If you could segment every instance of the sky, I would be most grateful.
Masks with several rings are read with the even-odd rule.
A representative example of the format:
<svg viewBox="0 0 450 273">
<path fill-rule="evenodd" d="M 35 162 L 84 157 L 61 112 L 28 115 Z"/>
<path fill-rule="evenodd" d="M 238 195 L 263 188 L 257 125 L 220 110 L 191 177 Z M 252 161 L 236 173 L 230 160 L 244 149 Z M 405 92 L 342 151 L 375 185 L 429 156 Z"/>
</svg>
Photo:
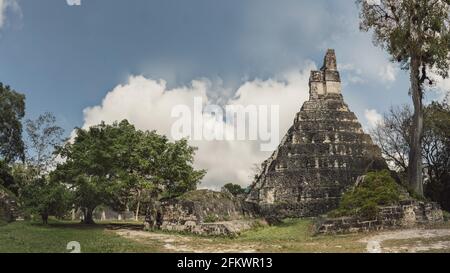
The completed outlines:
<svg viewBox="0 0 450 273">
<path fill-rule="evenodd" d="M 280 137 L 284 135 L 303 102 L 308 99 L 308 80 L 310 70 L 321 66 L 326 49 L 335 48 L 342 79 L 344 99 L 366 129 L 370 128 L 391 105 L 410 104 L 407 73 L 399 69 L 382 50 L 373 45 L 371 34 L 358 31 L 358 8 L 353 0 L 340 1 L 328 0 L 134 0 L 0 0 L 0 81 L 26 95 L 27 117 L 32 119 L 44 112 L 53 112 L 69 137 L 74 127 L 88 127 L 103 121 L 110 122 L 127 118 L 139 128 L 169 134 L 173 120 L 169 112 L 176 104 L 191 104 L 193 95 L 203 97 L 207 103 L 227 104 L 276 104 L 280 106 Z M 228 182 L 250 185 L 254 166 L 267 158 L 271 152 L 261 152 L 255 141 L 216 142 L 198 141 L 191 144 L 198 147 L 195 166 L 209 170 L 202 183 L 202 187 L 217 188 Z M 438 83 L 437 91 L 427 93 L 427 100 L 441 97 L 443 90 L 450 90 L 449 80 Z"/>
</svg>

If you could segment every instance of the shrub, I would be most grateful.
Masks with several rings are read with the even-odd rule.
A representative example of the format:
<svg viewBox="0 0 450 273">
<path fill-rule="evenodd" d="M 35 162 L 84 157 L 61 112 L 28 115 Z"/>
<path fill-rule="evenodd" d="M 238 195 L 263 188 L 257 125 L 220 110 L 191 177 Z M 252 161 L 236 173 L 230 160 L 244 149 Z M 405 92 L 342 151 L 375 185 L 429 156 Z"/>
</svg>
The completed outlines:
<svg viewBox="0 0 450 273">
<path fill-rule="evenodd" d="M 223 188 L 230 192 L 233 196 L 236 196 L 247 193 L 246 192 L 246 190 L 239 185 L 237 184 L 228 183 L 223 186 Z"/>
<path fill-rule="evenodd" d="M 450 212 L 446 211 L 443 211 L 443 217 L 445 222 L 448 222 L 450 219 Z"/>
<path fill-rule="evenodd" d="M 204 219 L 204 223 L 213 223 L 218 221 L 219 220 L 217 216 L 213 214 L 208 214 Z"/>
<path fill-rule="evenodd" d="M 371 218 L 376 217 L 378 210 L 378 206 L 392 205 L 398 202 L 400 198 L 399 186 L 391 176 L 387 170 L 375 172 L 369 172 L 362 183 L 351 190 L 343 194 L 338 208 L 330 213 L 329 216 L 333 217 L 350 216 L 354 216 L 354 215 L 366 218 Z"/>
</svg>

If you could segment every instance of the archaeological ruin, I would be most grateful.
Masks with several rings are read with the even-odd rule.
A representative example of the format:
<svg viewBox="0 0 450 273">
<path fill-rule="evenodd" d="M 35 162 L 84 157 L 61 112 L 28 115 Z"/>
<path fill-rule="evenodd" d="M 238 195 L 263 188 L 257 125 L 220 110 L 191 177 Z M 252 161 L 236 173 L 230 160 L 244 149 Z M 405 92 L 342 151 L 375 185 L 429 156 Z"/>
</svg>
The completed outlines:
<svg viewBox="0 0 450 273">
<path fill-rule="evenodd" d="M 361 232 L 377 231 L 389 229 L 410 228 L 417 226 L 441 223 L 443 220 L 443 213 L 438 204 L 434 202 L 426 202 L 410 199 L 408 200 L 403 200 L 395 205 L 379 207 L 379 211 L 375 217 L 369 219 L 356 216 L 333 218 L 319 218 L 315 224 L 315 234 L 337 234 Z"/>
<path fill-rule="evenodd" d="M 157 208 L 152 208 L 146 215 L 146 229 L 156 228 L 169 231 L 188 232 L 204 235 L 235 235 L 256 225 L 276 223 L 285 218 L 317 217 L 316 232 L 320 234 L 330 234 L 376 230 L 404 227 L 426 223 L 436 223 L 443 220 L 442 211 L 436 203 L 419 202 L 410 197 L 406 189 L 402 188 L 406 197 L 398 205 L 380 208 L 379 213 L 372 219 L 363 219 L 359 217 L 321 218 L 327 213 L 337 208 L 344 192 L 358 186 L 358 181 L 363 181 L 366 173 L 388 168 L 379 148 L 363 130 L 356 116 L 344 101 L 342 93 L 340 76 L 337 66 L 335 51 L 330 49 L 326 54 L 322 68 L 318 71 L 312 71 L 309 84 L 310 96 L 296 115 L 293 124 L 272 156 L 262 164 L 261 172 L 250 186 L 247 194 L 237 198 L 226 192 L 217 192 L 206 190 L 191 191 L 179 197 L 161 201 Z M 257 219 L 264 219 L 260 223 Z"/>
<path fill-rule="evenodd" d="M 161 200 L 155 207 L 150 207 L 146 215 L 146 229 L 150 230 L 155 228 L 167 231 L 188 232 L 200 235 L 221 235 L 234 236 L 239 234 L 243 231 L 250 229 L 256 225 L 260 225 L 265 223 L 259 221 L 251 208 L 247 207 L 247 203 L 243 202 L 243 198 L 236 197 L 224 190 L 219 192 L 208 190 L 194 190 L 186 193 L 176 198 L 166 199 Z"/>
<path fill-rule="evenodd" d="M 372 141 L 371 137 L 364 132 L 355 114 L 350 110 L 343 97 L 340 76 L 337 66 L 335 51 L 330 49 L 326 53 L 323 66 L 319 71 L 312 71 L 309 84 L 310 90 L 309 100 L 304 103 L 300 111 L 295 117 L 293 124 L 272 156 L 262 164 L 262 171 L 251 186 L 251 191 L 246 201 L 258 204 L 262 215 L 276 215 L 284 217 L 302 217 L 317 216 L 336 208 L 340 197 L 345 190 L 354 184 L 357 178 L 371 170 L 376 170 L 388 168 L 381 155 L 381 151 Z"/>
<path fill-rule="evenodd" d="M 17 218 L 18 214 L 18 208 L 16 200 L 17 199 L 13 197 L 14 195 L 10 193 L 5 189 L 0 186 L 0 224 L 14 221 Z"/>
</svg>

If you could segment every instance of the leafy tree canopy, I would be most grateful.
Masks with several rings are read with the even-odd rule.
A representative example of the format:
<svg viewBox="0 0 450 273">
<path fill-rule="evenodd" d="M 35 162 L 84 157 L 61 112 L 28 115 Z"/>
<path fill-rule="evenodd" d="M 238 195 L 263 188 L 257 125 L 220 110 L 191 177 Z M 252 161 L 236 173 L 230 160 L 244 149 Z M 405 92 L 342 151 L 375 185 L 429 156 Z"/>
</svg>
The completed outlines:
<svg viewBox="0 0 450 273">
<path fill-rule="evenodd" d="M 241 185 L 230 183 L 228 183 L 223 186 L 223 188 L 224 188 L 230 192 L 233 196 L 237 196 L 243 194 L 245 194 L 246 190 L 240 186 Z"/>
<path fill-rule="evenodd" d="M 6 86 L 0 83 L 0 160 L 2 159 L 8 163 L 18 159 L 24 160 L 24 144 L 22 140 L 22 127 L 21 120 L 25 114 L 25 96 Z"/>
<path fill-rule="evenodd" d="M 137 130 L 128 121 L 124 120 L 119 123 L 109 125 L 102 123 L 86 130 L 78 128 L 75 139 L 60 149 L 59 153 L 65 162 L 59 165 L 53 175 L 54 179 L 59 179 L 71 185 L 74 191 L 76 205 L 84 210 L 86 223 L 92 222 L 92 212 L 99 204 L 105 204 L 117 209 L 124 208 L 130 200 L 134 190 L 145 188 L 160 189 L 165 196 L 176 196 L 195 188 L 205 174 L 205 170 L 195 170 L 192 166 L 195 148 L 189 146 L 186 140 L 171 142 L 164 136 L 159 135 L 155 132 Z"/>
<path fill-rule="evenodd" d="M 408 157 L 408 181 L 411 187 L 418 195 L 423 196 L 422 156 L 421 152 L 424 122 L 423 117 L 423 100 L 426 82 L 431 85 L 435 82 L 431 74 L 437 74 L 445 78 L 449 76 L 450 64 L 450 0 L 356 0 L 361 9 L 360 14 L 360 28 L 364 31 L 373 30 L 374 43 L 385 49 L 392 56 L 392 61 L 400 63 L 403 69 L 410 69 L 410 82 L 411 86 L 409 92 L 412 98 L 414 109 L 411 126 L 410 149 Z"/>
</svg>

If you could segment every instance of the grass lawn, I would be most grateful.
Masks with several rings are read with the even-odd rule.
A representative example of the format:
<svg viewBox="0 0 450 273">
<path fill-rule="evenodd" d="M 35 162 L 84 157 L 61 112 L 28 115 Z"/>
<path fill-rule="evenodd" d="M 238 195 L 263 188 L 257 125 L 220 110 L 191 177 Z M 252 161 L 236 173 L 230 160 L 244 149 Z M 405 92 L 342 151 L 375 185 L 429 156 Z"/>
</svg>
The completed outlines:
<svg viewBox="0 0 450 273">
<path fill-rule="evenodd" d="M 308 253 L 312 252 L 316 253 L 325 252 L 363 252 L 367 248 L 365 244 L 357 241 L 367 235 L 360 234 L 356 234 L 329 236 L 313 236 L 312 225 L 312 221 L 304 219 L 287 219 L 281 224 L 276 226 L 264 227 L 259 228 L 245 232 L 240 236 L 236 238 L 225 238 L 217 237 L 210 239 L 213 244 L 232 244 L 253 245 L 256 251 L 265 253 L 278 252 L 286 253 L 290 252 L 299 253 L 304 252 Z M 200 244 L 201 239 L 198 239 Z"/>
<path fill-rule="evenodd" d="M 246 232 L 235 240 L 242 242 L 256 242 L 260 243 L 260 252 L 364 252 L 366 245 L 357 241 L 367 235 L 361 234 L 335 235 L 333 236 L 313 236 L 312 225 L 312 220 L 287 219 L 281 225 L 266 227 Z"/>
<path fill-rule="evenodd" d="M 101 223 L 97 225 L 87 226 L 72 222 L 59 222 L 53 221 L 47 226 L 37 223 L 20 221 L 6 225 L 0 226 L 0 252 L 41 253 L 60 253 L 69 252 L 66 248 L 68 242 L 77 241 L 81 246 L 81 252 L 88 253 L 126 253 L 145 252 L 149 253 L 162 252 L 200 252 L 204 253 L 217 252 L 280 252 L 284 253 L 291 252 L 299 253 L 304 252 L 312 253 L 329 252 L 337 253 L 342 252 L 364 252 L 367 245 L 360 240 L 375 234 L 354 234 L 327 236 L 313 236 L 311 220 L 288 219 L 278 226 L 262 227 L 245 232 L 240 236 L 235 238 L 219 237 L 208 237 L 185 234 L 165 232 L 144 232 L 137 223 Z M 383 242 L 383 247 L 411 247 L 423 244 L 450 242 L 450 238 L 426 239 L 394 240 Z M 435 228 L 450 229 L 450 224 L 446 223 Z M 448 252 L 449 248 L 444 249 L 430 249 L 427 251 Z"/>
<path fill-rule="evenodd" d="M 48 227 L 38 223 L 19 221 L 0 227 L 0 252 L 41 253 L 59 253 L 70 252 L 66 248 L 68 242 L 75 241 L 80 243 L 82 252 L 88 253 L 157 252 L 170 252 L 170 249 L 165 248 L 166 240 L 172 241 L 171 239 L 176 238 L 174 244 L 175 249 L 186 247 L 186 252 L 201 251 L 209 252 L 213 251 L 228 250 L 230 246 L 234 245 L 237 252 L 246 249 L 250 249 L 260 252 L 360 252 L 364 250 L 364 244 L 357 242 L 362 235 L 328 236 L 313 237 L 311 231 L 311 220 L 286 220 L 282 225 L 268 227 L 264 227 L 249 231 L 236 238 L 214 237 L 206 237 L 184 234 L 183 235 L 164 232 L 154 232 L 156 239 L 152 239 L 140 237 L 127 238 L 117 235 L 114 231 L 106 229 L 106 225 L 112 223 L 103 223 L 92 226 L 86 226 L 76 223 L 51 221 Z M 163 240 L 157 237 L 163 235 Z"/>
<path fill-rule="evenodd" d="M 104 229 L 103 225 L 93 226 L 85 226 L 74 223 L 63 223 L 53 222 L 47 226 L 37 223 L 19 221 L 6 225 L 0 226 L 0 253 L 12 253 L 16 252 L 23 253 L 60 253 L 69 252 L 66 248 L 68 243 L 72 241 L 76 241 L 80 243 L 82 252 L 98 252 L 102 253 L 129 252 L 153 252 L 158 251 L 147 244 L 143 245 L 138 242 L 126 239 L 119 236 L 110 231 Z"/>
</svg>

